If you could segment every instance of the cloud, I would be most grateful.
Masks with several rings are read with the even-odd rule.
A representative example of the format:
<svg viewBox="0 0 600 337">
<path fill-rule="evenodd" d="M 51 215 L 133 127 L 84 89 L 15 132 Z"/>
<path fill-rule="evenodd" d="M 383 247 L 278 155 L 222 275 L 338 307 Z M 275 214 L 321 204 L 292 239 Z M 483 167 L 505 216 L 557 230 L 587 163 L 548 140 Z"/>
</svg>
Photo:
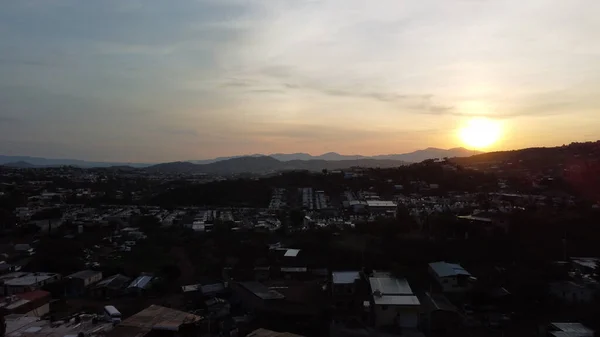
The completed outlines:
<svg viewBox="0 0 600 337">
<path fill-rule="evenodd" d="M 5 124 L 13 124 L 22 122 L 22 120 L 18 118 L 11 116 L 1 116 L 0 114 L 0 123 Z"/>
<path fill-rule="evenodd" d="M 78 139 L 78 153 L 105 155 L 111 151 L 127 156 L 159 141 L 154 157 L 165 156 L 203 157 L 194 151 L 227 151 L 262 152 L 272 139 L 293 148 L 295 140 L 317 152 L 338 146 L 393 148 L 395 153 L 412 144 L 446 147 L 442 142 L 451 142 L 452 126 L 471 116 L 505 119 L 554 116 L 538 122 L 561 127 L 572 120 L 589 121 L 590 128 L 600 129 L 597 113 L 599 105 L 600 71 L 598 41 L 600 37 L 599 2 L 580 0 L 485 1 L 445 0 L 380 0 L 377 6 L 367 6 L 363 0 L 296 1 L 290 0 L 185 0 L 169 2 L 158 0 L 114 0 L 82 2 L 75 0 L 0 1 L 0 110 L 27 122 L 28 133 L 41 142 L 58 138 L 61 144 Z M 2 137 L 22 141 L 26 133 L 16 128 L 4 128 Z M 423 133 L 425 129 L 446 130 L 447 135 Z M 128 150 L 114 145 L 112 138 L 128 144 Z M 3 125 L 17 122 L 0 119 Z M 197 145 L 210 143 L 210 150 Z"/>
<path fill-rule="evenodd" d="M 183 136 L 196 138 L 200 136 L 200 134 L 197 130 L 193 129 L 185 128 L 161 128 L 163 129 L 159 129 L 159 131 L 169 135 L 178 136 Z"/>
</svg>

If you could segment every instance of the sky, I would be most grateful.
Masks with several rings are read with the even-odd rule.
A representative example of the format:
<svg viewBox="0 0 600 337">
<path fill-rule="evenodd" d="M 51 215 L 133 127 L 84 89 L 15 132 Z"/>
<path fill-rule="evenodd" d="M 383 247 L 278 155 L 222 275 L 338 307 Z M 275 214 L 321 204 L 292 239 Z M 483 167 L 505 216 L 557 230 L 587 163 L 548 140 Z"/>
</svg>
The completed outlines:
<svg viewBox="0 0 600 337">
<path fill-rule="evenodd" d="M 449 148 L 463 146 L 457 130 L 474 118 L 486 118 L 501 128 L 501 138 L 488 151 L 563 144 L 600 139 L 600 2 L 595 0 L 374 0 L 112 0 L 92 1 L 70 0 L 1 0 L 0 5 L 0 154 L 133 162 L 153 162 L 200 159 L 240 154 L 308 152 L 314 154 L 329 152 L 370 155 L 407 152 L 428 147 Z"/>
</svg>

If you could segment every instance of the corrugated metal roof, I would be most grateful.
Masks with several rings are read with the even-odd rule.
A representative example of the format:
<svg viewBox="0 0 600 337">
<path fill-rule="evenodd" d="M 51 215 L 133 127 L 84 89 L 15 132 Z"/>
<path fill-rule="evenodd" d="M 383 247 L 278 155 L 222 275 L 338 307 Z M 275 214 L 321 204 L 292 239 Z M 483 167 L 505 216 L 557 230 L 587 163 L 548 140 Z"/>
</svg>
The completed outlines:
<svg viewBox="0 0 600 337">
<path fill-rule="evenodd" d="M 384 295 L 412 295 L 413 292 L 409 284 L 405 279 L 401 279 L 386 277 L 373 277 L 369 279 L 371 287 L 372 293 L 378 292 Z"/>
<path fill-rule="evenodd" d="M 446 263 L 448 262 L 435 262 L 429 264 L 430 268 L 440 277 L 456 276 L 461 275 L 467 276 L 471 276 L 471 274 L 458 264 Z"/>
<path fill-rule="evenodd" d="M 128 288 L 134 288 L 147 289 L 149 286 L 153 277 L 151 276 L 147 276 L 143 275 L 145 276 L 140 276 L 133 281 L 129 286 Z"/>
<path fill-rule="evenodd" d="M 357 271 L 339 271 L 335 272 L 332 272 L 332 280 L 334 284 L 351 284 L 355 282 L 356 280 L 360 279 L 360 273 Z"/>
</svg>

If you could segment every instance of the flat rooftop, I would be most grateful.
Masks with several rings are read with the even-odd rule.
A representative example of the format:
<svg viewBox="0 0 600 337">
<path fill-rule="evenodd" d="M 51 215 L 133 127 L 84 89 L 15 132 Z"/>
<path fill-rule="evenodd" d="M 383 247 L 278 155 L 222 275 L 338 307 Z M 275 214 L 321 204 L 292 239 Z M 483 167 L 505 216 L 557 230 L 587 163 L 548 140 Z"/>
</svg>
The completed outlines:
<svg viewBox="0 0 600 337">
<path fill-rule="evenodd" d="M 360 279 L 360 273 L 357 271 L 335 271 L 337 272 L 332 272 L 332 280 L 334 284 L 353 284 L 356 280 Z"/>
</svg>

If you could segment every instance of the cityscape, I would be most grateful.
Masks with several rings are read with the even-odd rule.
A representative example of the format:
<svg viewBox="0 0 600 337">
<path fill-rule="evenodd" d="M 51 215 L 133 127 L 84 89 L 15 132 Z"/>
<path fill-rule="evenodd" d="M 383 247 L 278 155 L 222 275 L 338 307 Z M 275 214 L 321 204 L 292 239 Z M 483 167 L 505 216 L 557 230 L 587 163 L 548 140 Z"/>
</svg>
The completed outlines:
<svg viewBox="0 0 600 337">
<path fill-rule="evenodd" d="M 600 337 L 600 0 L 485 1 L 481 0 L 0 0 L 0 337 Z"/>
<path fill-rule="evenodd" d="M 535 336 L 592 336 L 598 316 L 599 268 L 597 225 L 600 215 L 600 143 L 575 143 L 564 147 L 481 154 L 468 157 L 436 158 L 389 168 L 367 167 L 314 171 L 296 169 L 276 172 L 212 174 L 117 166 L 96 168 L 67 167 L 0 167 L 3 242 L 2 289 L 7 336 L 74 334 L 137 336 L 171 331 L 190 336 Z"/>
</svg>

